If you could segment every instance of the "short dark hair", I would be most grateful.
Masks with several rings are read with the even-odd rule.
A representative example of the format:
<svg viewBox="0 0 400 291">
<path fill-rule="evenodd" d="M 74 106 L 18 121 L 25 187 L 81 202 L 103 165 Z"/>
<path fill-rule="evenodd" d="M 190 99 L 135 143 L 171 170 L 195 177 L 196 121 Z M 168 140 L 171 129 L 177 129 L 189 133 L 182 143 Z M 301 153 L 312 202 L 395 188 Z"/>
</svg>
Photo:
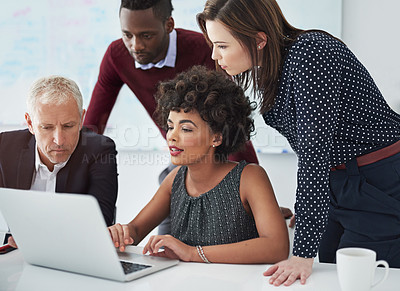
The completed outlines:
<svg viewBox="0 0 400 291">
<path fill-rule="evenodd" d="M 215 154 L 217 159 L 225 161 L 228 155 L 241 149 L 254 130 L 254 124 L 251 114 L 255 107 L 255 103 L 250 101 L 244 94 L 243 89 L 232 80 L 222 73 L 210 70 L 203 66 L 195 66 L 187 71 L 179 74 L 172 80 L 160 83 L 156 94 L 157 108 L 155 112 L 155 118 L 160 127 L 166 129 L 167 121 L 170 111 L 180 111 L 189 112 L 193 110 L 197 111 L 201 117 L 210 127 L 213 133 L 220 133 L 222 137 L 222 144 L 216 148 Z"/>
<path fill-rule="evenodd" d="M 173 7 L 171 1 L 172 0 L 121 0 L 121 4 L 120 9 L 125 8 L 131 10 L 143 10 L 151 8 L 153 9 L 153 12 L 156 17 L 163 21 L 166 21 L 170 16 L 171 18 Z"/>
</svg>

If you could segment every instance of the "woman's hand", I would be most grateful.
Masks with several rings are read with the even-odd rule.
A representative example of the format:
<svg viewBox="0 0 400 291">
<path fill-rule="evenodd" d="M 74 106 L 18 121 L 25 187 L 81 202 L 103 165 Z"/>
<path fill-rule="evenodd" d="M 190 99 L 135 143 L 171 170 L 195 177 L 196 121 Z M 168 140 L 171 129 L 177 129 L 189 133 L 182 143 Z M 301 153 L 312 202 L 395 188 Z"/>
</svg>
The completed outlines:
<svg viewBox="0 0 400 291">
<path fill-rule="evenodd" d="M 175 238 L 170 235 L 157 235 L 155 236 L 151 236 L 148 242 L 143 250 L 143 254 L 149 253 L 154 256 L 165 257 L 173 259 L 179 259 L 183 261 L 193 261 L 193 256 L 197 253 L 196 248 L 185 244 L 179 240 Z M 164 247 L 164 251 L 159 251 L 161 247 Z"/>
<path fill-rule="evenodd" d="M 109 227 L 108 227 L 111 237 L 115 247 L 119 248 L 121 252 L 125 251 L 125 246 L 128 245 L 133 244 L 134 241 L 130 234 L 128 225 L 122 225 L 118 223 Z"/>
<path fill-rule="evenodd" d="M 262 274 L 265 276 L 271 276 L 269 283 L 278 286 L 282 284 L 286 286 L 289 286 L 299 279 L 301 284 L 305 284 L 307 278 L 311 275 L 312 271 L 312 267 L 314 259 L 312 258 L 304 258 L 293 256 L 288 259 L 280 262 L 274 265 Z"/>
</svg>

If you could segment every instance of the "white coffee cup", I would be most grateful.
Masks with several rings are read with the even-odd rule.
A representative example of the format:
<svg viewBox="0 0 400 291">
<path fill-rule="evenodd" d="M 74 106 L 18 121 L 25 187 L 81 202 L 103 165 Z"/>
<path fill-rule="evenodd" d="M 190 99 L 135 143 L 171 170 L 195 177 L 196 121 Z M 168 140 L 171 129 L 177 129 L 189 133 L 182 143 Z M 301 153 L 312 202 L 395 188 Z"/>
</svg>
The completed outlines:
<svg viewBox="0 0 400 291">
<path fill-rule="evenodd" d="M 386 280 L 389 270 L 389 266 L 387 262 L 383 260 L 376 261 L 376 252 L 372 250 L 361 248 L 344 248 L 337 250 L 336 255 L 337 270 L 340 285 L 342 291 L 369 291 L 373 287 Z M 373 283 L 375 276 L 375 270 L 380 265 L 385 266 L 385 273 L 383 277 L 375 283 Z"/>
</svg>

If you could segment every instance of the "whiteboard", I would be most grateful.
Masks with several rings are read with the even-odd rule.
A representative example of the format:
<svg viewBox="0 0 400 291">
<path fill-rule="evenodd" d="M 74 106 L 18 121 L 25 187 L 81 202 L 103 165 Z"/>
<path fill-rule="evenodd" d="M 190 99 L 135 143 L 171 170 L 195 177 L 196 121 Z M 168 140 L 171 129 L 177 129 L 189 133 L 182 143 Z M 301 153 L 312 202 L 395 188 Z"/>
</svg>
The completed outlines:
<svg viewBox="0 0 400 291">
<path fill-rule="evenodd" d="M 0 31 L 2 36 L 0 50 L 0 87 L 1 105 L 0 124 L 23 124 L 26 107 L 25 102 L 28 90 L 32 82 L 40 77 L 53 74 L 63 75 L 76 81 L 80 87 L 85 99 L 88 99 L 97 77 L 98 67 L 108 43 L 119 35 L 118 5 L 117 1 L 103 0 L 44 0 L 32 1 L 23 0 L 19 1 L 3 1 L 0 13 Z"/>
<path fill-rule="evenodd" d="M 84 106 L 87 107 L 96 81 L 101 60 L 109 44 L 121 36 L 119 21 L 119 0 L 40 0 L 34 1 L 21 0 L 17 1 L 3 1 L 0 13 L 0 31 L 1 35 L 0 58 L 0 130 L 25 127 L 24 114 L 26 110 L 25 102 L 28 90 L 32 82 L 40 77 L 54 74 L 63 75 L 76 81 L 81 89 L 84 99 Z M 115 140 L 118 149 L 151 150 L 163 148 L 165 142 L 152 121 L 130 90 L 124 86 L 111 113 L 106 134 Z M 289 22 L 301 28 L 321 28 L 339 37 L 341 33 L 341 0 L 278 0 L 281 7 Z M 172 0 L 174 8 L 173 15 L 177 27 L 199 31 L 195 18 L 196 14 L 202 11 L 205 1 Z M 258 132 L 253 141 L 259 151 L 280 150 L 288 148 L 285 140 L 268 127 L 257 117 L 256 123 Z"/>
</svg>

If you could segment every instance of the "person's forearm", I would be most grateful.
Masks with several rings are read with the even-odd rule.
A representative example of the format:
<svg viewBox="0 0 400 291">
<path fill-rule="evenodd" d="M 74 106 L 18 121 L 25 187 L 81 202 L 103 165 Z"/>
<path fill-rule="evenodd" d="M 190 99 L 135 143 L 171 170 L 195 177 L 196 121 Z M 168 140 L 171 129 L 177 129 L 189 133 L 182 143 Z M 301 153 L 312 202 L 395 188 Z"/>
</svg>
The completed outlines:
<svg viewBox="0 0 400 291">
<path fill-rule="evenodd" d="M 138 216 L 129 223 L 128 222 L 129 233 L 131 237 L 134 241 L 133 245 L 138 245 L 155 227 L 160 224 L 159 223 L 152 225 L 151 223 L 147 222 L 143 222 L 137 221 L 141 218 L 138 219 L 139 214 Z"/>
<path fill-rule="evenodd" d="M 241 264 L 262 263 L 267 263 L 272 264 L 288 258 L 289 250 L 289 243 L 278 239 L 266 238 L 257 238 L 249 240 L 236 243 L 210 246 L 202 246 L 204 254 L 209 261 L 213 263 L 237 263 Z M 199 255 L 193 255 L 193 261 L 204 262 Z"/>
<path fill-rule="evenodd" d="M 141 242 L 144 237 L 139 236 L 137 232 L 139 232 L 138 231 L 134 223 L 134 220 L 132 220 L 128 225 L 130 237 L 134 240 L 133 245 L 137 245 Z"/>
</svg>

